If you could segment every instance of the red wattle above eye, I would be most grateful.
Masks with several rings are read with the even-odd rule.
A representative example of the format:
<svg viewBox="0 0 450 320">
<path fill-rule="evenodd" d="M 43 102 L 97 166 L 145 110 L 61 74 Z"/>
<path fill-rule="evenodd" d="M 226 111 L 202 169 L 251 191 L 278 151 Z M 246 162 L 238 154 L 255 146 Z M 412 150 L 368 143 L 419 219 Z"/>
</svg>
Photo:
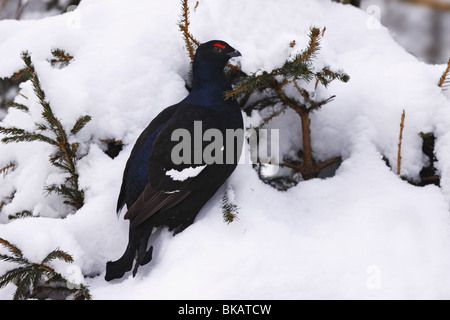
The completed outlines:
<svg viewBox="0 0 450 320">
<path fill-rule="evenodd" d="M 214 46 L 216 46 L 222 49 L 226 48 L 225 47 L 224 45 L 217 43 L 215 43 Z"/>
</svg>

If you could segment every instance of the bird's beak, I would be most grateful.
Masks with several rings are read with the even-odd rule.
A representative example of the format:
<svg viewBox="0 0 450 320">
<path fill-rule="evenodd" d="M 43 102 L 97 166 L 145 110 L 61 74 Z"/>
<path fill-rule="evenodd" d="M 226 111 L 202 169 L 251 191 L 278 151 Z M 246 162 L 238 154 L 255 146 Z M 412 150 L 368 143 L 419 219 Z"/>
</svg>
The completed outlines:
<svg viewBox="0 0 450 320">
<path fill-rule="evenodd" d="M 235 50 L 227 54 L 230 58 L 235 57 L 242 56 L 240 52 L 237 50 Z"/>
</svg>

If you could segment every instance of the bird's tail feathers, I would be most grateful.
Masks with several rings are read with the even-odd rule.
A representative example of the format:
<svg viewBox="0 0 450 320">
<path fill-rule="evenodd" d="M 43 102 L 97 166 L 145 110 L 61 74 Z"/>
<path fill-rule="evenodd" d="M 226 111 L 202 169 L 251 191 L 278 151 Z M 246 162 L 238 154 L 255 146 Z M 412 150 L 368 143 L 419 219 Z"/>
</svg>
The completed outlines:
<svg viewBox="0 0 450 320">
<path fill-rule="evenodd" d="M 133 278 L 136 274 L 139 266 L 142 266 L 150 262 L 152 258 L 153 246 L 151 246 L 147 251 L 148 240 L 152 232 L 153 227 L 145 224 L 135 230 L 130 229 L 129 241 L 126 249 L 121 258 L 113 262 L 111 261 L 107 262 L 105 280 L 108 281 L 123 277 L 124 274 L 132 269 L 134 260 L 136 260 L 133 272 Z"/>
</svg>

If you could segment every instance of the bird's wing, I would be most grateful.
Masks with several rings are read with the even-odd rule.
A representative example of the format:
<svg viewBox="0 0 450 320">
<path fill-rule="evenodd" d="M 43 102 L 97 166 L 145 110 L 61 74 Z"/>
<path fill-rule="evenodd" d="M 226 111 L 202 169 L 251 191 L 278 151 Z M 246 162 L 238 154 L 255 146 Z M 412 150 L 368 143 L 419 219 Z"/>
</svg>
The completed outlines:
<svg viewBox="0 0 450 320">
<path fill-rule="evenodd" d="M 124 171 L 120 193 L 118 199 L 117 208 L 117 212 L 119 212 L 126 202 L 126 197 L 127 189 L 126 191 L 127 182 L 133 179 L 130 175 L 130 170 L 136 157 L 141 149 L 147 144 L 149 149 L 148 152 L 151 153 L 152 145 L 158 134 L 162 129 L 164 125 L 173 115 L 176 111 L 179 105 L 177 104 L 165 109 L 155 117 L 147 127 L 141 134 L 137 140 L 132 150 L 129 158 L 126 164 Z M 143 192 L 145 185 L 144 183 L 142 186 L 136 184 L 136 189 L 135 193 L 137 193 L 136 198 L 139 194 Z M 128 192 L 132 192 L 129 189 Z"/>
<path fill-rule="evenodd" d="M 159 211 L 165 211 L 177 205 L 194 191 L 192 182 L 196 179 L 201 179 L 207 177 L 209 172 L 214 169 L 214 165 L 207 165 L 202 159 L 201 163 L 193 163 L 193 155 L 190 163 L 175 164 L 172 158 L 172 150 L 181 141 L 172 141 L 172 134 L 174 130 L 181 128 L 188 131 L 193 140 L 195 139 L 194 126 L 194 120 L 202 121 L 202 133 L 209 128 L 216 128 L 221 126 L 220 117 L 202 108 L 198 107 L 182 106 L 182 111 L 172 117 L 158 135 L 153 144 L 153 148 L 149 158 L 149 162 L 148 183 L 140 196 L 126 214 L 125 218 L 131 220 L 131 227 L 133 228 L 137 226 Z M 203 150 L 206 143 L 201 141 L 202 145 L 201 150 Z"/>
</svg>

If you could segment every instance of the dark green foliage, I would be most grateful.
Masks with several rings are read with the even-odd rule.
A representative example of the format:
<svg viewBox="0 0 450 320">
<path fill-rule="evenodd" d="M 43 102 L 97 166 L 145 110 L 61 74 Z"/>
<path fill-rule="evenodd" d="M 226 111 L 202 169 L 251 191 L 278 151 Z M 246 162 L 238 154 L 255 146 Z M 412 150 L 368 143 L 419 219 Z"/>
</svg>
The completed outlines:
<svg viewBox="0 0 450 320">
<path fill-rule="evenodd" d="M 69 288 L 67 284 L 71 283 L 47 264 L 54 260 L 58 259 L 69 263 L 73 263 L 73 258 L 67 253 L 58 248 L 49 253 L 40 263 L 34 263 L 25 258 L 21 250 L 6 240 L 0 238 L 0 245 L 7 249 L 10 254 L 0 254 L 0 260 L 17 264 L 17 268 L 8 271 L 0 277 L 0 289 L 11 283 L 15 284 L 17 287 L 13 297 L 14 300 L 21 300 L 36 297 L 37 291 L 41 291 L 45 288 L 49 288 L 56 290 L 64 291 L 66 295 L 70 294 L 75 299 L 91 299 L 89 291 L 84 285 L 77 285 L 78 288 Z"/>
<path fill-rule="evenodd" d="M 326 67 L 322 69 L 322 71 L 316 73 L 315 76 L 317 80 L 316 85 L 317 88 L 317 82 L 319 82 L 326 87 L 327 87 L 329 83 L 335 80 L 338 80 L 344 82 L 348 82 L 350 78 L 347 74 L 341 71 L 332 71 L 327 67 Z"/>
<path fill-rule="evenodd" d="M 12 79 L 20 82 L 28 80 L 28 74 L 26 68 L 23 68 L 16 72 L 11 76 L 11 80 Z"/>
<path fill-rule="evenodd" d="M 2 142 L 6 143 L 15 142 L 25 142 L 40 141 L 48 143 L 57 146 L 57 142 L 43 135 L 35 133 L 24 131 L 26 130 L 15 128 L 6 128 L 0 127 L 0 133 L 4 133 L 3 134 L 8 136 L 9 137 L 2 138 Z"/>
<path fill-rule="evenodd" d="M 0 78 L 0 109 L 6 109 L 11 106 L 15 107 L 9 101 L 11 98 L 10 94 L 12 93 L 10 92 L 17 92 L 19 88 L 19 86 L 21 82 L 26 80 L 24 76 L 24 70 L 15 73 L 9 78 Z"/>
<path fill-rule="evenodd" d="M 76 154 L 79 144 L 75 142 L 69 144 L 69 135 L 76 135 L 91 119 L 89 115 L 82 116 L 76 121 L 69 134 L 63 127 L 60 121 L 54 114 L 49 102 L 46 99 L 45 93 L 41 86 L 39 78 L 36 72 L 30 56 L 27 52 L 22 52 L 22 59 L 25 64 L 25 72 L 32 85 L 39 102 L 42 107 L 42 115 L 43 123 L 37 123 L 35 132 L 31 132 L 18 128 L 8 128 L 0 127 L 0 132 L 6 136 L 1 141 L 5 143 L 18 142 L 29 142 L 38 141 L 47 143 L 52 145 L 56 148 L 56 152 L 50 156 L 50 163 L 69 174 L 64 184 L 47 186 L 45 188 L 48 193 L 54 192 L 63 196 L 65 199 L 64 203 L 77 209 L 81 208 L 84 202 L 84 191 L 79 189 L 78 180 L 78 174 L 76 168 Z M 69 55 L 61 50 L 54 50 L 52 53 L 56 56 L 69 57 Z M 28 107 L 13 102 L 13 106 L 24 111 L 28 111 Z M 51 132 L 53 135 L 45 135 L 38 132 Z"/>
<path fill-rule="evenodd" d="M 8 103 L 7 101 L 7 106 L 10 107 L 12 107 L 22 111 L 28 111 L 28 107 L 22 104 L 11 101 L 9 101 Z"/>
<path fill-rule="evenodd" d="M 239 208 L 235 202 L 234 195 L 234 190 L 230 187 L 228 187 L 225 191 L 222 197 L 221 202 L 221 206 L 224 222 L 228 223 L 228 224 L 238 219 L 237 216 L 239 212 L 238 211 Z"/>
<path fill-rule="evenodd" d="M 54 58 L 50 60 L 51 65 L 54 66 L 58 65 L 62 67 L 64 67 L 68 65 L 71 61 L 73 58 L 73 56 L 72 56 L 64 51 L 64 50 L 59 49 L 55 49 L 51 52 L 54 57 Z"/>
<path fill-rule="evenodd" d="M 89 115 L 85 115 L 87 116 L 82 116 L 77 120 L 75 124 L 71 130 L 71 134 L 75 135 L 76 134 L 92 119 Z"/>
<path fill-rule="evenodd" d="M 4 206 L 11 202 L 14 197 L 15 192 L 15 190 L 12 194 L 6 197 L 1 201 L 0 202 L 0 211 L 2 210 Z"/>
<path fill-rule="evenodd" d="M 33 216 L 32 212 L 28 211 L 29 210 L 26 210 L 19 212 L 13 215 L 9 215 L 8 218 L 8 220 L 12 220 L 24 218 L 30 217 L 34 217 Z M 37 217 L 36 215 L 35 217 Z"/>
</svg>

